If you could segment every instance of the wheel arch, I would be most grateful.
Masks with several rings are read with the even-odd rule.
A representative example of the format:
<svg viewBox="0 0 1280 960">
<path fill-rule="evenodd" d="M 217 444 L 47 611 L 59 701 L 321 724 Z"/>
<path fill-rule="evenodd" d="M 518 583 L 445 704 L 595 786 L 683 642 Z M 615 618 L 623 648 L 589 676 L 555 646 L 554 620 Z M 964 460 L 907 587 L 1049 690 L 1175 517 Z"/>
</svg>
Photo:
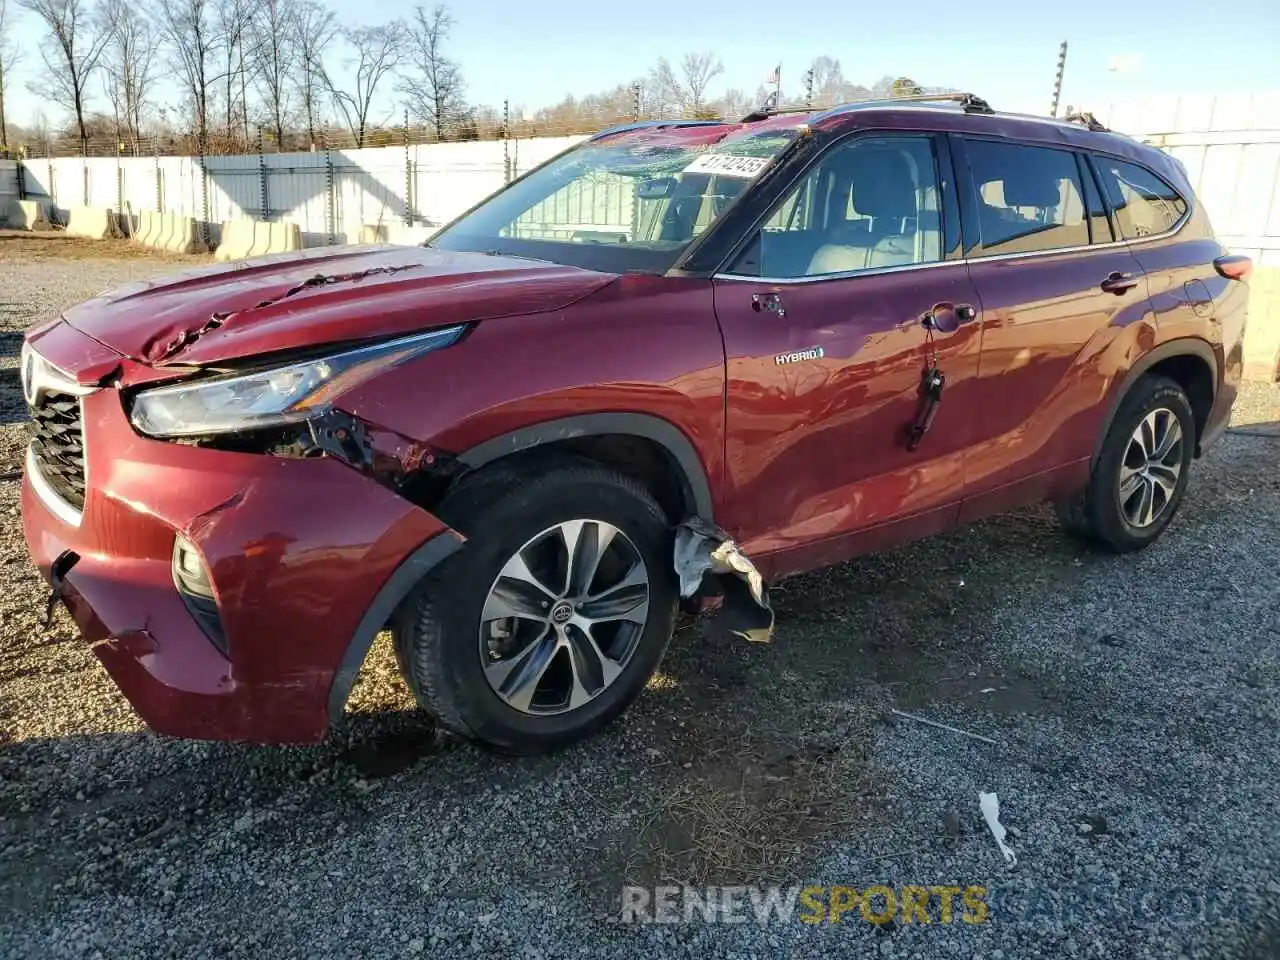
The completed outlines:
<svg viewBox="0 0 1280 960">
<path fill-rule="evenodd" d="M 1220 379 L 1218 358 L 1208 341 L 1188 337 L 1170 341 L 1160 345 L 1142 356 L 1127 372 L 1112 394 L 1100 429 L 1095 440 L 1091 463 L 1096 464 L 1107 436 L 1121 405 L 1135 383 L 1145 375 L 1152 374 L 1167 376 L 1182 387 L 1191 403 L 1196 423 L 1196 457 L 1201 455 L 1201 441 L 1215 400 Z"/>
<path fill-rule="evenodd" d="M 523 456 L 561 451 L 587 457 L 660 487 L 654 492 L 670 516 L 677 511 L 714 520 L 714 503 L 710 481 L 703 460 L 685 433 L 671 422 L 646 413 L 608 412 L 571 416 L 532 424 L 487 440 L 458 455 L 458 460 L 470 471 L 476 471 Z M 668 478 L 654 471 L 670 472 L 674 485 L 663 498 L 662 482 Z"/>
</svg>

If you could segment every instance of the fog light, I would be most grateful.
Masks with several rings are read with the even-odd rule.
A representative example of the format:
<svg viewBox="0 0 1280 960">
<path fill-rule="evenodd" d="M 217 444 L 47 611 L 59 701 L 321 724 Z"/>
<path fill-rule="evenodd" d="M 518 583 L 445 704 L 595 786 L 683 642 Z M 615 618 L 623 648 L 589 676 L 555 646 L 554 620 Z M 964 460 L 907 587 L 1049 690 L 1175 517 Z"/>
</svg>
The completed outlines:
<svg viewBox="0 0 1280 960">
<path fill-rule="evenodd" d="M 200 555 L 194 545 L 179 535 L 175 541 L 173 560 L 173 569 L 175 580 L 182 591 L 204 598 L 212 599 L 213 593 L 207 570 Z"/>
<path fill-rule="evenodd" d="M 175 540 L 172 562 L 172 573 L 175 585 L 184 604 L 207 637 L 224 656 L 228 656 L 228 647 L 219 611 L 214 598 L 208 571 L 200 554 L 194 545 L 179 535 Z"/>
</svg>

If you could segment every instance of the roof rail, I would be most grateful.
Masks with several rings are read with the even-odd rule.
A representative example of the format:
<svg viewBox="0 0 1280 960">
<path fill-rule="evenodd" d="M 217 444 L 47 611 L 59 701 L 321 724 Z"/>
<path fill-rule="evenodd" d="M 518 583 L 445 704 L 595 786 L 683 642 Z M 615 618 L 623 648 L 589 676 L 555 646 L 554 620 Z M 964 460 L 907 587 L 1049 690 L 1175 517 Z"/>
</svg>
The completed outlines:
<svg viewBox="0 0 1280 960">
<path fill-rule="evenodd" d="M 909 95 L 888 98 L 888 102 L 951 102 L 958 103 L 965 113 L 975 113 L 990 114 L 995 112 L 986 100 L 968 92 L 953 92 L 949 93 Z"/>
<path fill-rule="evenodd" d="M 743 117 L 739 122 L 744 123 L 756 122 L 776 116 L 794 114 L 802 114 L 814 112 L 812 107 L 806 106 L 791 107 L 770 109 L 758 109 Z"/>
<path fill-rule="evenodd" d="M 641 129 L 652 129 L 678 127 L 693 127 L 722 125 L 724 120 L 688 120 L 673 119 L 669 120 L 657 120 L 635 121 L 614 126 L 600 131 L 592 135 L 588 140 L 593 141 L 608 136 Z"/>
<path fill-rule="evenodd" d="M 963 92 L 911 95 L 897 97 L 889 97 L 850 102 L 836 106 L 822 112 L 812 119 L 816 122 L 846 113 L 870 107 L 890 107 L 896 104 L 911 103 L 955 103 L 966 113 L 989 114 L 995 113 L 987 101 L 971 93 Z"/>
<path fill-rule="evenodd" d="M 1068 113 L 1063 119 L 1064 122 L 1071 123 L 1078 123 L 1087 127 L 1090 131 L 1097 132 L 1110 132 L 1108 128 L 1097 120 L 1091 112 L 1084 111 Z"/>
</svg>

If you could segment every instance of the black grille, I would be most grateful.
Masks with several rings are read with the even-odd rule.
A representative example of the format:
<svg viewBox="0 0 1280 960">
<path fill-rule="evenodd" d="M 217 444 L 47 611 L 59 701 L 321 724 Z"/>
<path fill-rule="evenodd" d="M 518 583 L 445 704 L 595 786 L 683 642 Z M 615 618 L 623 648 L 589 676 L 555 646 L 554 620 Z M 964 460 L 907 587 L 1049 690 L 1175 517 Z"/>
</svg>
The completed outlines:
<svg viewBox="0 0 1280 960">
<path fill-rule="evenodd" d="M 31 416 L 32 449 L 38 469 L 51 488 L 65 501 L 78 509 L 83 509 L 85 497 L 85 464 L 82 425 L 79 398 L 65 394 L 48 393 L 42 396 L 36 406 L 30 408 Z"/>
</svg>

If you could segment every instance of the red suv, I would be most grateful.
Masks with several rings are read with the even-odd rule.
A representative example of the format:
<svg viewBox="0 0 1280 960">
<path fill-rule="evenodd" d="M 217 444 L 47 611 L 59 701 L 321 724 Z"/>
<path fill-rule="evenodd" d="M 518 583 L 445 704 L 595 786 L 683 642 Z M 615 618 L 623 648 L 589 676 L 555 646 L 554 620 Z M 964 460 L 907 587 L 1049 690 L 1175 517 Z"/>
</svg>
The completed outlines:
<svg viewBox="0 0 1280 960">
<path fill-rule="evenodd" d="M 456 732 L 510 751 L 542 751 L 587 734 L 621 712 L 645 684 L 668 644 L 681 590 L 673 552 L 689 523 L 772 580 L 1032 503 L 1054 501 L 1069 529 L 1122 551 L 1145 547 L 1167 527 L 1185 493 L 1191 463 L 1227 425 L 1241 366 L 1249 261 L 1222 248 L 1176 160 L 1095 124 L 998 114 L 972 95 L 945 101 L 863 103 L 807 114 L 758 114 L 739 122 L 644 122 L 602 132 L 535 169 L 452 223 L 423 248 L 330 248 L 207 268 L 111 291 L 29 331 L 21 367 L 34 425 L 23 484 L 23 524 L 32 556 L 123 692 L 154 730 L 181 736 L 303 743 L 324 737 L 379 630 L 391 628 L 404 676 L 423 707 Z"/>
</svg>

